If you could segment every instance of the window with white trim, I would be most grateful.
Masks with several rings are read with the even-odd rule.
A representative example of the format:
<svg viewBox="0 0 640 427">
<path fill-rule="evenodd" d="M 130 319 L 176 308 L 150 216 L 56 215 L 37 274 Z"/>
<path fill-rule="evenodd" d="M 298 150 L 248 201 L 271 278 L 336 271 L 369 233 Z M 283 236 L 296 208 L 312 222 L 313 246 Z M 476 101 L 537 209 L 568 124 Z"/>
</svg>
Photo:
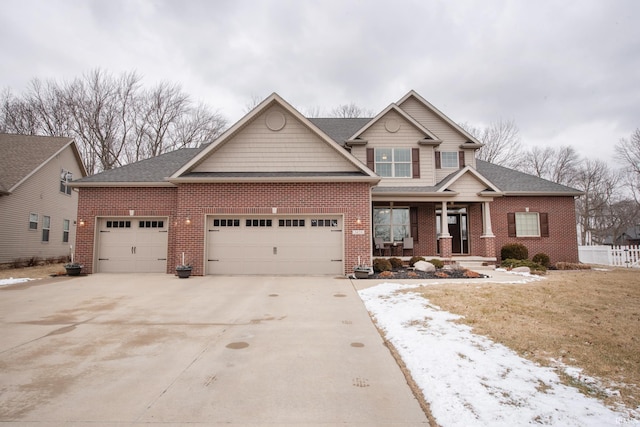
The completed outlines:
<svg viewBox="0 0 640 427">
<path fill-rule="evenodd" d="M 48 216 L 43 216 L 42 231 L 42 242 L 48 242 L 49 240 L 50 226 L 50 217 Z"/>
<path fill-rule="evenodd" d="M 39 215 L 36 213 L 30 213 L 29 218 L 29 229 L 32 230 L 37 230 L 38 226 Z"/>
<path fill-rule="evenodd" d="M 516 212 L 515 215 L 516 237 L 540 237 L 540 220 L 538 212 Z"/>
<path fill-rule="evenodd" d="M 459 168 L 459 154 L 457 151 L 453 152 L 446 152 L 442 151 L 444 152 L 440 152 L 441 158 L 441 168 Z"/>
<path fill-rule="evenodd" d="M 412 170 L 411 148 L 377 148 L 375 151 L 375 170 L 378 175 L 382 177 L 411 178 Z"/>
<path fill-rule="evenodd" d="M 61 169 L 60 182 L 60 192 L 70 195 L 71 195 L 72 188 L 67 184 L 72 181 L 72 174 L 69 170 Z"/>
<path fill-rule="evenodd" d="M 63 229 L 62 242 L 64 243 L 68 243 L 69 241 L 70 221 L 71 220 L 63 219 Z"/>
<path fill-rule="evenodd" d="M 374 237 L 381 238 L 386 242 L 397 242 L 401 241 L 406 237 L 410 237 L 411 224 L 410 223 L 410 211 L 408 207 L 405 208 L 387 207 L 374 208 L 373 224 L 374 230 Z"/>
</svg>

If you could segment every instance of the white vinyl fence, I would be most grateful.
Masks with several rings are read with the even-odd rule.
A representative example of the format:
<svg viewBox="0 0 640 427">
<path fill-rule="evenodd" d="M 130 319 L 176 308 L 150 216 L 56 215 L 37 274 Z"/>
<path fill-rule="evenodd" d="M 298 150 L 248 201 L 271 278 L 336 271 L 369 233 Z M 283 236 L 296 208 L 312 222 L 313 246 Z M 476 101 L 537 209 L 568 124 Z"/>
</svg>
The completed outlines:
<svg viewBox="0 0 640 427">
<path fill-rule="evenodd" d="M 640 246 L 579 246 L 579 259 L 581 263 L 628 267 L 633 267 L 640 268 Z"/>
</svg>

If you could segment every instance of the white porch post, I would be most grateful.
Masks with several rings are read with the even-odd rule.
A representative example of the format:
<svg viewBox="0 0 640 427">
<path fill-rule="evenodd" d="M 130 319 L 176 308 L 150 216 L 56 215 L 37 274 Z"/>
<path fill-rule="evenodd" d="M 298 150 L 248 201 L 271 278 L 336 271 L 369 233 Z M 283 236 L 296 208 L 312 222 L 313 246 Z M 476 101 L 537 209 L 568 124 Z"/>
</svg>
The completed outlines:
<svg viewBox="0 0 640 427">
<path fill-rule="evenodd" d="M 483 202 L 482 208 L 483 222 L 483 232 L 482 237 L 495 237 L 492 231 L 491 221 L 490 206 L 490 202 Z"/>
<path fill-rule="evenodd" d="M 448 231 L 448 220 L 447 201 L 443 201 L 442 203 L 441 214 L 441 225 L 440 229 L 441 231 L 440 237 L 450 237 L 450 235 Z"/>
</svg>

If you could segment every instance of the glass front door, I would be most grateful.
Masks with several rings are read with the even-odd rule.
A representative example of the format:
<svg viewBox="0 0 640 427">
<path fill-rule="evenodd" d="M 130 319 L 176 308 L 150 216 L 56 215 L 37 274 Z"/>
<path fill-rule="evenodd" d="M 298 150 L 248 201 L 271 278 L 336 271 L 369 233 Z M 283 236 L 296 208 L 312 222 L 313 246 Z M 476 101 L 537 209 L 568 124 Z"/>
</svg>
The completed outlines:
<svg viewBox="0 0 640 427">
<path fill-rule="evenodd" d="M 447 216 L 448 232 L 452 238 L 452 254 L 469 254 L 468 233 L 468 221 L 467 208 L 447 209 Z M 442 211 L 438 209 L 436 212 L 436 228 L 437 238 L 441 233 L 441 217 Z M 437 250 L 440 254 L 440 242 L 438 238 L 437 243 Z"/>
</svg>

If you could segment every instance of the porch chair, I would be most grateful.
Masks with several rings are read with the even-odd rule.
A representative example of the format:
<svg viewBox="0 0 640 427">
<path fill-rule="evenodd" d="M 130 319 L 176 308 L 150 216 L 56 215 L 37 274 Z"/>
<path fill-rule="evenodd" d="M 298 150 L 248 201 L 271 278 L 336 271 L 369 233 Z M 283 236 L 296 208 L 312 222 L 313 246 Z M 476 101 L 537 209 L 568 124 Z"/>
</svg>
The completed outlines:
<svg viewBox="0 0 640 427">
<path fill-rule="evenodd" d="M 412 256 L 414 255 L 414 251 L 413 238 L 411 237 L 405 237 L 403 240 L 403 248 L 402 246 L 403 255 L 404 257 L 404 251 L 406 250 L 410 250 Z"/>
<path fill-rule="evenodd" d="M 375 250 L 379 251 L 378 252 L 378 256 L 383 256 L 386 251 L 386 249 L 384 243 L 384 239 L 382 238 L 376 238 L 378 237 L 374 238 Z"/>
</svg>

